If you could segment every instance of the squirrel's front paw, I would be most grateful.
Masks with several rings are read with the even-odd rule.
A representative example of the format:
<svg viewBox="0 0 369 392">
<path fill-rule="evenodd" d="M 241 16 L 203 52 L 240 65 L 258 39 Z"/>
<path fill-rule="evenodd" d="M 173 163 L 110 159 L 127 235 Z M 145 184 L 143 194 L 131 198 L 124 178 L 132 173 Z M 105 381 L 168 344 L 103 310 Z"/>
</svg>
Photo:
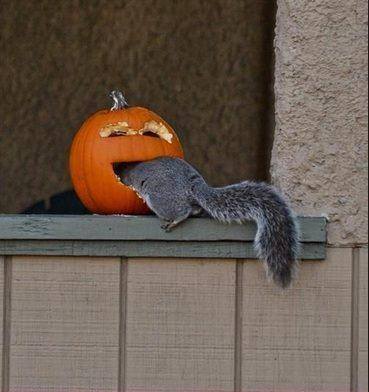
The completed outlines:
<svg viewBox="0 0 369 392">
<path fill-rule="evenodd" d="M 172 227 L 172 222 L 168 221 L 166 221 L 162 223 L 161 227 L 165 232 L 169 232 L 171 231 L 173 226 Z"/>
</svg>

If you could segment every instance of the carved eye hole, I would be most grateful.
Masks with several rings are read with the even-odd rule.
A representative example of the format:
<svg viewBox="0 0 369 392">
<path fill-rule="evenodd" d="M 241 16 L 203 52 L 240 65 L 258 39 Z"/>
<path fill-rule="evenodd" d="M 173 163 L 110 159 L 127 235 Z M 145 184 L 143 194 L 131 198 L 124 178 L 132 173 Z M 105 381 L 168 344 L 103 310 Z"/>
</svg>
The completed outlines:
<svg viewBox="0 0 369 392">
<path fill-rule="evenodd" d="M 150 137 L 160 138 L 164 140 L 169 143 L 172 143 L 173 136 L 170 132 L 166 126 L 161 123 L 157 123 L 156 121 L 150 121 L 145 123 L 142 129 L 137 130 L 130 128 L 127 122 L 124 121 L 113 124 L 109 124 L 100 129 L 99 133 L 102 138 L 112 137 L 117 136 L 121 136 L 142 135 Z"/>
<path fill-rule="evenodd" d="M 111 133 L 107 136 L 103 136 L 101 137 L 106 137 L 111 138 L 116 137 L 131 136 L 132 134 L 123 133 L 123 132 L 116 131 Z M 159 135 L 155 133 L 150 131 L 146 131 L 142 136 L 146 136 L 155 138 L 159 138 L 160 140 L 160 136 Z"/>
<path fill-rule="evenodd" d="M 157 134 L 151 131 L 148 131 L 144 133 L 143 136 L 147 136 L 157 138 L 161 139 L 159 138 L 161 137 Z"/>
<path fill-rule="evenodd" d="M 108 136 L 106 137 L 111 138 L 124 136 L 128 136 L 127 135 L 122 133 L 123 134 L 116 133 L 112 133 Z"/>
</svg>

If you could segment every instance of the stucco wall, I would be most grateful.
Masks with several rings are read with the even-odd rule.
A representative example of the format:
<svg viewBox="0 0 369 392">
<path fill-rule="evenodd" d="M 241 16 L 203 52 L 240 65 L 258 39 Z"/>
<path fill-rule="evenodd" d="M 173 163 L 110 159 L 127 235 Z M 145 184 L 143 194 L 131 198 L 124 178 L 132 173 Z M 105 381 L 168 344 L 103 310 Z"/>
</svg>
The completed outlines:
<svg viewBox="0 0 369 392">
<path fill-rule="evenodd" d="M 367 243 L 367 103 L 367 2 L 363 0 L 341 0 L 309 1 L 279 0 L 278 6 L 275 44 L 276 50 L 275 90 L 276 98 L 276 128 L 272 159 L 272 178 L 289 196 L 298 212 L 311 215 L 327 214 L 329 218 L 329 243 L 334 244 L 348 244 Z"/>
<path fill-rule="evenodd" d="M 1 94 L 0 115 L 0 212 L 17 212 L 39 200 L 71 187 L 67 170 L 68 151 L 73 136 L 86 116 L 110 104 L 106 94 L 113 88 L 123 89 L 130 103 L 150 107 L 173 125 L 182 139 L 187 159 L 196 165 L 213 184 L 223 184 L 247 178 L 267 178 L 269 169 L 270 131 L 269 115 L 272 98 L 269 88 L 272 75 L 272 42 L 274 9 L 272 0 L 180 0 L 71 0 L 65 1 L 35 0 L 1 0 L 0 5 L 0 90 Z"/>
</svg>

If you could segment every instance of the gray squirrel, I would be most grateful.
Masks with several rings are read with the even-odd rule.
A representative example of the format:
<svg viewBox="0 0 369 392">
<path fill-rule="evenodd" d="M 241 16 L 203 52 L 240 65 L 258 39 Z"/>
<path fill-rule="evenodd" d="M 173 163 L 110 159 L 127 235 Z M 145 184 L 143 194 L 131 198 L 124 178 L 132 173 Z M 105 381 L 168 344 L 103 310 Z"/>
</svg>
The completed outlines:
<svg viewBox="0 0 369 392">
<path fill-rule="evenodd" d="M 162 228 L 169 231 L 192 215 L 198 215 L 204 211 L 214 218 L 222 222 L 234 222 L 241 223 L 247 220 L 252 220 L 256 222 L 258 228 L 255 240 L 255 247 L 258 257 L 264 260 L 268 277 L 272 278 L 276 284 L 284 288 L 290 285 L 297 265 L 297 256 L 299 248 L 299 231 L 294 214 L 285 201 L 275 188 L 264 183 L 258 183 L 246 181 L 236 184 L 218 188 L 210 187 L 196 169 L 180 158 L 160 157 L 155 159 L 138 163 L 125 164 L 119 174 L 121 181 L 135 190 L 143 199 L 149 207 L 163 222 Z"/>
</svg>

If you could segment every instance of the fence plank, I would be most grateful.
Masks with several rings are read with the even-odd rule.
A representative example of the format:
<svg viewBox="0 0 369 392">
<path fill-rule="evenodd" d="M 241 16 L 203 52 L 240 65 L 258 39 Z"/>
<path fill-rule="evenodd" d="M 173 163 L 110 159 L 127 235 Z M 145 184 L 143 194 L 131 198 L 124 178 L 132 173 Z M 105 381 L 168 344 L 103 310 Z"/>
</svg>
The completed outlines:
<svg viewBox="0 0 369 392">
<path fill-rule="evenodd" d="M 49 257 L 13 257 L 12 310 L 10 376 L 11 391 L 37 391 L 44 390 L 57 392 L 102 390 L 105 391 L 117 391 L 118 369 L 119 306 L 119 259 L 100 259 Z"/>
<path fill-rule="evenodd" d="M 234 380 L 234 349 L 235 261 L 203 260 L 181 260 L 177 262 L 158 260 L 146 260 L 130 259 L 128 266 L 127 338 L 127 359 L 126 380 L 127 390 L 172 392 L 183 391 L 232 391 Z"/>
<path fill-rule="evenodd" d="M 368 249 L 363 247 L 360 251 L 360 275 L 359 298 L 359 355 L 358 378 L 358 386 L 359 392 L 368 392 Z"/>
<path fill-rule="evenodd" d="M 316 263 L 306 262 L 301 265 L 299 277 L 294 287 L 284 292 L 267 283 L 263 269 L 258 263 L 244 263 L 243 292 L 243 346 L 242 371 L 243 389 L 248 392 L 257 391 L 345 391 L 350 389 L 350 355 L 351 285 L 351 249 L 329 249 L 326 263 Z"/>
<path fill-rule="evenodd" d="M 4 370 L 3 353 L 3 339 L 4 341 L 3 326 L 4 322 L 3 317 L 3 310 L 4 300 L 3 296 L 4 292 L 4 257 L 0 255 L 0 339 L 0 358 L 2 365 L 2 369 L 0 373 L 0 386 L 3 387 L 3 380 L 2 378 Z"/>
</svg>

